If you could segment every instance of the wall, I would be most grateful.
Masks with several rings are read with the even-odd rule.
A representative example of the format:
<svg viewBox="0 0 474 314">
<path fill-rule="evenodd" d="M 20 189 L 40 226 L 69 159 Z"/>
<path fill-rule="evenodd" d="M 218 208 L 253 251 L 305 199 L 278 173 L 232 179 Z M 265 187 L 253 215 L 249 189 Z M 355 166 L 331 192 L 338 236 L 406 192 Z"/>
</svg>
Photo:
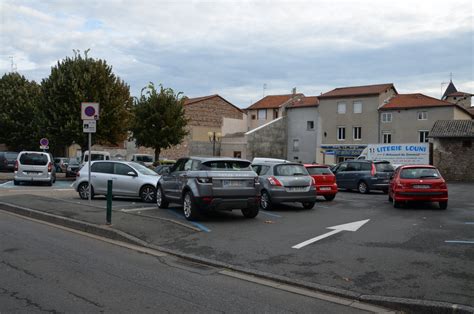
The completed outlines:
<svg viewBox="0 0 474 314">
<path fill-rule="evenodd" d="M 262 157 L 286 159 L 287 154 L 286 152 L 287 142 L 286 129 L 287 131 L 286 117 L 282 117 L 270 122 L 264 126 L 246 133 L 247 141 L 247 159 L 252 159 L 255 157 Z"/>
<path fill-rule="evenodd" d="M 222 128 L 222 133 L 223 137 L 224 135 L 236 133 L 241 132 L 246 132 L 248 131 L 247 124 L 247 116 L 248 115 L 244 114 L 242 119 L 237 119 L 224 117 L 223 119 Z"/>
<path fill-rule="evenodd" d="M 469 109 L 471 106 L 471 96 L 460 96 L 452 97 L 454 96 L 450 96 L 446 98 L 446 101 L 463 106 L 464 108 Z"/>
<path fill-rule="evenodd" d="M 234 152 L 241 152 L 241 158 L 248 159 L 247 152 L 247 139 L 244 132 L 229 134 L 223 137 L 220 146 L 220 155 L 227 157 L 234 157 Z"/>
<path fill-rule="evenodd" d="M 287 111 L 287 124 L 288 128 L 287 143 L 287 155 L 286 159 L 299 162 L 308 163 L 312 163 L 316 161 L 316 155 L 317 143 L 319 124 L 319 116 L 317 107 L 302 107 L 300 108 L 289 108 Z M 293 139 L 299 139 L 299 147 L 298 151 L 293 151 Z M 314 130 L 307 130 L 307 121 L 313 121 L 314 125 Z"/>
<path fill-rule="evenodd" d="M 455 138 L 435 138 L 433 141 L 433 164 L 438 168 L 442 175 L 446 180 L 465 181 L 474 181 L 474 171 L 470 171 L 474 162 L 474 138 L 467 139 Z M 472 147 L 463 147 L 463 141 L 469 141 L 471 146 Z"/>
</svg>

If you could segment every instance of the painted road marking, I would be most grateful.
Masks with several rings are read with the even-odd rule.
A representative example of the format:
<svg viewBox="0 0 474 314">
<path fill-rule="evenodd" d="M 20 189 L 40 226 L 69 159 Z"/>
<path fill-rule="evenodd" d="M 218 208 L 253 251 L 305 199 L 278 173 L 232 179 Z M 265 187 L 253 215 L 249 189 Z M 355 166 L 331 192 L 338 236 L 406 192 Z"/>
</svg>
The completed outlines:
<svg viewBox="0 0 474 314">
<path fill-rule="evenodd" d="M 205 232 L 211 232 L 211 230 L 203 225 L 192 221 L 187 221 L 182 214 L 177 213 L 177 212 L 172 209 L 167 209 L 167 211 L 171 213 L 177 217 L 182 218 L 180 219 L 185 219 L 187 222 L 192 224 L 197 227 L 201 230 Z"/>
<path fill-rule="evenodd" d="M 356 231 L 362 226 L 371 220 L 369 219 L 365 220 L 363 220 L 345 224 L 329 227 L 326 229 L 332 229 L 334 230 L 319 236 L 300 243 L 292 247 L 292 248 L 299 249 L 303 247 L 330 236 L 340 232 L 343 231 L 352 231 L 352 232 Z"/>
<path fill-rule="evenodd" d="M 465 224 L 467 224 L 472 225 L 470 224 L 474 225 L 474 222 L 465 222 Z"/>
<path fill-rule="evenodd" d="M 260 210 L 260 213 L 274 217 L 281 218 L 283 217 L 280 215 L 275 214 L 267 212 L 267 211 Z"/>
<path fill-rule="evenodd" d="M 143 211 L 157 209 L 157 207 L 142 207 L 144 208 L 140 208 L 126 209 L 121 209 L 122 212 L 132 212 Z"/>
<path fill-rule="evenodd" d="M 456 240 L 446 240 L 445 243 L 449 243 L 464 244 L 474 244 L 474 241 L 470 241 Z"/>
<path fill-rule="evenodd" d="M 3 186 L 1 187 L 8 185 L 10 185 L 14 182 L 12 181 L 7 181 L 7 182 L 0 184 L 0 186 Z"/>
</svg>

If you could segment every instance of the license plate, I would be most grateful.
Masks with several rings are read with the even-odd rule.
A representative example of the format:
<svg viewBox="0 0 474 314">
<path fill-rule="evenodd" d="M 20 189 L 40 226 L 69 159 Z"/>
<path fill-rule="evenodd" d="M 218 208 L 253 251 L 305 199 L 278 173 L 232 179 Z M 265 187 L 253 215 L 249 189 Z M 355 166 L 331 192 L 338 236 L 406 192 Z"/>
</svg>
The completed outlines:
<svg viewBox="0 0 474 314">
<path fill-rule="evenodd" d="M 33 175 L 33 176 L 41 174 L 41 172 L 33 172 L 29 171 L 31 172 L 25 172 L 29 175 Z"/>
<path fill-rule="evenodd" d="M 287 190 L 289 192 L 299 192 L 306 191 L 307 187 L 288 187 Z"/>
<path fill-rule="evenodd" d="M 245 186 L 245 181 L 233 180 L 223 180 L 223 187 L 241 187 Z"/>
<path fill-rule="evenodd" d="M 326 191 L 331 190 L 331 187 L 320 187 L 321 192 L 322 191 Z"/>
<path fill-rule="evenodd" d="M 428 189 L 432 186 L 428 185 L 413 185 L 413 188 L 426 189 Z"/>
</svg>

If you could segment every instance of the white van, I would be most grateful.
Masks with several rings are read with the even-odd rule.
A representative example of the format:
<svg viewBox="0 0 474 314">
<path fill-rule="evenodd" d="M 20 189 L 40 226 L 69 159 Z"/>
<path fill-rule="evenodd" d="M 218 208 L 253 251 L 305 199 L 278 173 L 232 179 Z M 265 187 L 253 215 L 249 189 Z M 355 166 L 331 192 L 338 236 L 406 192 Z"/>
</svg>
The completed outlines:
<svg viewBox="0 0 474 314">
<path fill-rule="evenodd" d="M 50 187 L 56 180 L 56 173 L 52 155 L 46 152 L 32 151 L 21 151 L 18 155 L 14 168 L 14 185 L 17 185 L 21 182 L 42 182 L 47 183 Z"/>
<path fill-rule="evenodd" d="M 111 158 L 111 156 L 109 152 L 103 151 L 91 151 L 91 161 L 102 160 L 110 160 Z M 89 160 L 89 151 L 86 151 L 82 157 L 82 164 L 87 163 Z"/>
<path fill-rule="evenodd" d="M 154 156 L 149 154 L 134 154 L 132 157 L 131 161 L 139 163 L 148 167 L 152 166 L 154 162 Z"/>
</svg>

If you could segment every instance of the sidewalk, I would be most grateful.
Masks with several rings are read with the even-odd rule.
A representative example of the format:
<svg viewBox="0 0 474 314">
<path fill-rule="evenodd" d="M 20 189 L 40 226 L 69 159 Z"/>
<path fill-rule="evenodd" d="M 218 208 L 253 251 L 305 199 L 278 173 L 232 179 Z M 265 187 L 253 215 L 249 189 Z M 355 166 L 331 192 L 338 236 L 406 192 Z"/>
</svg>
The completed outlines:
<svg viewBox="0 0 474 314">
<path fill-rule="evenodd" d="M 200 230 L 177 220 L 136 214 L 129 212 L 114 210 L 112 214 L 112 226 L 105 225 L 106 210 L 99 206 L 92 206 L 81 204 L 71 201 L 63 201 L 51 198 L 33 195 L 24 195 L 20 198 L 14 195 L 9 195 L 0 198 L 0 209 L 42 220 L 113 239 L 155 249 L 166 253 L 213 266 L 225 268 L 265 279 L 275 280 L 280 282 L 350 299 L 403 311 L 422 313 L 474 313 L 474 308 L 445 302 L 439 302 L 371 295 L 365 295 L 355 292 L 308 282 L 304 282 L 281 276 L 256 270 L 233 265 L 210 259 L 206 252 L 199 252 L 199 256 L 187 254 L 166 248 L 167 244 L 182 238 L 201 232 Z"/>
</svg>

